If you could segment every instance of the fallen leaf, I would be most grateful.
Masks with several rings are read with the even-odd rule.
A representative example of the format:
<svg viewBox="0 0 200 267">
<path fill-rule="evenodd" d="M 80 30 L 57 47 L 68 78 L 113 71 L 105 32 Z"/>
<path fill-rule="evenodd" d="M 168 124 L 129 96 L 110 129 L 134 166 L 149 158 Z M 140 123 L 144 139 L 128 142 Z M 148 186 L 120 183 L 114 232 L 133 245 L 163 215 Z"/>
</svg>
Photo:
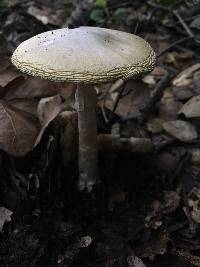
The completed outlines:
<svg viewBox="0 0 200 267">
<path fill-rule="evenodd" d="M 179 114 L 184 114 L 186 118 L 191 118 L 200 117 L 200 94 L 199 96 L 195 96 L 193 97 L 188 101 L 184 104 L 178 113 Z"/>
<path fill-rule="evenodd" d="M 7 7 L 11 7 L 15 5 L 17 2 L 17 0 L 2 0 L 1 2 L 1 6 Z"/>
<path fill-rule="evenodd" d="M 59 116 L 62 122 L 63 128 L 61 132 L 61 140 L 60 140 L 62 156 L 64 166 L 68 167 L 71 162 L 76 158 L 78 151 L 78 130 L 77 117 L 77 113 L 73 111 L 64 111 Z"/>
<path fill-rule="evenodd" d="M 9 103 L 13 106 L 19 109 L 27 112 L 32 114 L 33 115 L 37 116 L 38 114 L 37 115 L 38 100 L 36 99 L 12 99 L 14 100 L 10 100 Z"/>
<path fill-rule="evenodd" d="M 128 256 L 127 258 L 127 262 L 129 267 L 146 267 L 146 266 L 141 259 L 136 256 Z"/>
<path fill-rule="evenodd" d="M 34 17 L 45 25 L 50 24 L 60 27 L 61 27 L 64 25 L 66 18 L 66 10 L 64 7 L 63 9 L 59 8 L 47 7 L 46 5 L 44 6 L 40 6 L 40 8 L 39 8 L 35 6 L 30 6 L 28 9 L 28 14 L 29 14 Z"/>
<path fill-rule="evenodd" d="M 10 52 L 9 42 L 7 40 L 5 36 L 1 30 L 0 33 L 0 53 L 1 55 L 5 55 L 9 53 L 7 52 Z"/>
<path fill-rule="evenodd" d="M 194 96 L 194 92 L 187 86 L 182 86 L 176 87 L 175 85 L 172 89 L 172 91 L 174 95 L 177 99 L 182 101 L 187 100 Z"/>
<path fill-rule="evenodd" d="M 10 59 L 10 57 L 0 54 L 0 64 L 1 62 L 0 67 L 0 72 L 2 72 L 6 70 L 11 64 Z"/>
<path fill-rule="evenodd" d="M 185 142 L 189 142 L 192 141 L 198 137 L 197 131 L 196 130 L 194 126 L 190 123 L 185 121 L 177 120 L 176 121 L 172 121 L 164 122 L 163 125 L 164 130 L 174 137 L 181 141 Z"/>
<path fill-rule="evenodd" d="M 21 76 L 20 72 L 19 72 L 15 70 L 9 69 L 7 69 L 1 72 L 0 73 L 0 86 L 5 87 L 8 83 L 12 81 L 18 77 Z"/>
<path fill-rule="evenodd" d="M 200 94 L 200 70 L 198 71 L 196 71 L 193 76 L 193 89 L 196 94 Z"/>
<path fill-rule="evenodd" d="M 199 16 L 193 20 L 190 24 L 191 29 L 192 28 L 196 28 L 194 29 L 200 30 L 200 17 Z"/>
<path fill-rule="evenodd" d="M 119 102 L 115 111 L 115 113 L 119 116 L 123 118 L 129 116 L 136 115 L 140 113 L 139 111 L 143 106 L 145 102 L 149 99 L 151 90 L 149 89 L 148 85 L 143 82 L 140 80 L 131 80 L 127 82 L 126 87 L 126 91 L 130 91 L 130 93 L 122 98 Z M 112 110 L 117 96 L 117 92 L 113 92 L 107 99 L 105 102 L 105 106 L 110 110 Z"/>
<path fill-rule="evenodd" d="M 162 67 L 160 66 L 156 66 L 151 73 L 151 75 L 158 76 L 160 78 L 161 78 L 165 75 L 167 71 Z"/>
<path fill-rule="evenodd" d="M 195 165 L 200 165 L 200 149 L 198 148 L 191 148 L 190 151 L 192 157 L 191 158 L 191 163 Z"/>
<path fill-rule="evenodd" d="M 64 83 L 59 82 L 55 82 L 44 80 L 37 78 L 28 77 L 27 79 L 21 79 L 10 83 L 5 89 L 4 99 L 6 100 L 10 100 L 20 98 L 26 99 L 39 98 L 52 96 L 57 94 L 61 91 L 68 90 L 69 85 Z"/>
<path fill-rule="evenodd" d="M 55 96 L 46 98 L 42 98 L 39 103 L 38 106 L 38 115 L 42 128 L 35 142 L 34 146 L 36 146 L 40 141 L 43 134 L 45 130 L 48 127 L 49 123 L 60 113 L 61 97 L 58 95 Z"/>
<path fill-rule="evenodd" d="M 142 81 L 150 86 L 154 86 L 156 83 L 155 77 L 153 75 L 149 74 L 147 75 L 143 78 L 142 77 Z"/>
<path fill-rule="evenodd" d="M 186 69 L 179 74 L 178 75 L 178 76 L 174 78 L 173 82 L 172 82 L 174 86 L 189 86 L 192 82 L 192 77 L 196 71 L 200 70 L 200 63 L 198 63 Z"/>
<path fill-rule="evenodd" d="M 83 248 L 89 247 L 91 244 L 93 240 L 91 237 L 92 236 L 85 236 L 81 238 L 79 242 L 78 247 Z"/>
<path fill-rule="evenodd" d="M 149 213 L 145 219 L 146 222 L 148 222 L 153 218 L 157 216 L 160 216 L 165 214 L 169 214 L 175 211 L 178 207 L 181 199 L 177 192 L 173 191 L 165 191 L 164 190 L 163 195 L 161 200 L 155 200 L 151 205 L 152 211 L 150 212 Z"/>
<path fill-rule="evenodd" d="M 27 112 L 21 110 L 15 107 L 4 101 L 0 101 L 0 148 L 9 154 L 16 156 L 23 156 L 32 150 L 34 143 L 38 133 L 39 124 L 37 118 L 31 114 Z"/>
<path fill-rule="evenodd" d="M 8 209 L 4 207 L 0 207 L 0 232 L 2 232 L 4 224 L 7 222 L 11 221 L 11 215 L 14 213 Z"/>
<path fill-rule="evenodd" d="M 46 11 L 45 13 L 43 9 L 42 11 L 40 7 L 40 9 L 34 6 L 30 6 L 27 11 L 28 13 L 29 14 L 34 17 L 38 20 L 42 22 L 45 25 L 47 25 L 49 22 L 48 18 L 46 14 Z"/>
<path fill-rule="evenodd" d="M 157 134 L 161 132 L 162 132 L 163 128 L 162 125 L 164 121 L 162 119 L 158 118 L 154 118 L 154 119 L 148 121 L 147 123 L 147 127 L 148 131 L 152 133 Z"/>
<path fill-rule="evenodd" d="M 181 108 L 183 104 L 180 102 L 176 100 L 175 100 L 174 96 L 171 91 L 167 90 L 164 93 L 162 98 L 159 104 L 158 103 L 159 111 L 159 118 L 163 119 L 164 120 L 176 120 L 177 116 L 176 115 L 177 113 Z"/>
<path fill-rule="evenodd" d="M 191 216 L 194 221 L 199 224 L 200 224 L 200 189 L 196 187 L 195 187 L 189 192 L 188 197 L 188 204 L 191 210 Z"/>
</svg>

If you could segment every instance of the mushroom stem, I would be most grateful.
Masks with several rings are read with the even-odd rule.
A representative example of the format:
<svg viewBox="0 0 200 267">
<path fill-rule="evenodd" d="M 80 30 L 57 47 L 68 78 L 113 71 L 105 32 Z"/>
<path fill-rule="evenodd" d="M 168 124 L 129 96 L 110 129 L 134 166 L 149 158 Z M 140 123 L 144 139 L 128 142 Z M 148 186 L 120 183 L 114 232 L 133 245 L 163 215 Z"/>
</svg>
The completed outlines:
<svg viewBox="0 0 200 267">
<path fill-rule="evenodd" d="M 97 156 L 98 158 L 97 149 L 97 130 L 96 115 L 96 111 L 97 95 L 95 90 L 92 86 L 88 85 L 79 84 L 76 91 L 75 96 L 75 103 L 78 115 L 78 120 L 79 142 L 79 174 L 78 187 L 80 191 L 86 191 L 90 192 L 95 184 L 98 177 L 98 171 Z"/>
</svg>

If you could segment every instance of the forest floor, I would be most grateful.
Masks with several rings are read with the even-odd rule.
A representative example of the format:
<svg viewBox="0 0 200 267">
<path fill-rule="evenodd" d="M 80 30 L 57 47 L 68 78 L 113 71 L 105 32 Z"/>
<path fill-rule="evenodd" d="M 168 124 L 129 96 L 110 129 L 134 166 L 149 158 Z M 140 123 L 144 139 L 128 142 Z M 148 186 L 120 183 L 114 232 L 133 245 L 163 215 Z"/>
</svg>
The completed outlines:
<svg viewBox="0 0 200 267">
<path fill-rule="evenodd" d="M 31 1 L 2 0 L 0 6 L 0 150 L 0 267 L 61 267 L 65 266 L 98 267 L 167 267 L 200 266 L 200 98 L 200 4 L 198 0 L 178 1 L 164 0 L 156 1 L 100 0 L 96 1 L 44 0 Z M 68 111 L 58 114 L 58 107 L 64 100 L 73 102 L 74 90 L 72 85 L 49 82 L 24 75 L 12 66 L 10 58 L 15 48 L 23 41 L 41 32 L 64 27 L 75 27 L 83 25 L 105 27 L 134 33 L 146 39 L 153 47 L 157 56 L 156 68 L 150 73 L 140 79 L 96 86 L 98 93 L 98 103 L 97 112 L 99 141 L 101 145 L 99 151 L 99 163 L 101 187 L 91 194 L 78 193 L 76 182 L 78 176 L 76 114 L 71 104 Z M 105 141 L 112 136 L 119 144 L 111 147 Z"/>
</svg>

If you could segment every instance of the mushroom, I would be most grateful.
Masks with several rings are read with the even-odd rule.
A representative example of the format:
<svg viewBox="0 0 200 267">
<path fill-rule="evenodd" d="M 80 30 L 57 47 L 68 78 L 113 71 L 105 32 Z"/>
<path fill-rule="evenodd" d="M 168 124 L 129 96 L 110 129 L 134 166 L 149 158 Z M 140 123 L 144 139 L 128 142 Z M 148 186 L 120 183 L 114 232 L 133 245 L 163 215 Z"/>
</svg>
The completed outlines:
<svg viewBox="0 0 200 267">
<path fill-rule="evenodd" d="M 75 102 L 78 114 L 79 144 L 79 175 L 78 186 L 80 190 L 91 191 L 98 178 L 97 143 L 96 109 L 97 95 L 92 85 L 121 79 L 126 80 L 152 70 L 155 62 L 155 53 L 149 44 L 141 38 L 135 35 L 115 30 L 95 27 L 78 27 L 80 28 L 70 29 L 66 28 L 45 32 L 35 36 L 25 41 L 18 46 L 14 52 L 11 60 L 13 64 L 23 72 L 35 76 L 54 81 L 65 81 L 77 84 L 77 89 L 75 95 Z"/>
</svg>

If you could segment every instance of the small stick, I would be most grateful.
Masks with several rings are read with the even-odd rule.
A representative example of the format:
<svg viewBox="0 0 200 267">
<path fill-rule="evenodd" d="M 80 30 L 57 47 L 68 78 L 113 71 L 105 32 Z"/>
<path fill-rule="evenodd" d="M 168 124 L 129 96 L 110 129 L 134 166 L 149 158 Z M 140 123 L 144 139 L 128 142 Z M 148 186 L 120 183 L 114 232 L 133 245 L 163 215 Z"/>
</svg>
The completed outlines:
<svg viewBox="0 0 200 267">
<path fill-rule="evenodd" d="M 114 104 L 111 115 L 108 122 L 109 124 L 113 118 L 114 114 L 115 111 L 121 98 L 123 97 L 123 94 L 126 86 L 126 82 L 125 80 L 120 90 L 114 103 Z"/>
<path fill-rule="evenodd" d="M 165 53 L 169 51 L 176 46 L 187 41 L 191 39 L 193 39 L 193 37 L 187 36 L 189 37 L 185 37 L 181 39 L 174 42 L 166 48 L 162 50 L 158 55 L 157 53 L 157 58 L 158 58 L 164 54 Z"/>
<path fill-rule="evenodd" d="M 158 83 L 153 91 L 150 99 L 146 105 L 140 110 L 142 114 L 141 117 L 141 122 L 142 122 L 146 121 L 151 114 L 156 105 L 156 104 L 162 97 L 163 93 L 166 88 L 170 83 L 172 79 L 175 75 L 174 71 L 170 70 Z"/>
<path fill-rule="evenodd" d="M 185 30 L 189 37 L 193 38 L 194 36 L 194 35 L 190 29 L 186 24 L 182 18 L 179 14 L 178 11 L 174 10 L 172 12 L 174 16 L 178 19 L 182 26 Z"/>
<path fill-rule="evenodd" d="M 106 152 L 112 152 L 112 153 L 116 152 L 120 152 L 127 151 L 135 153 L 146 153 L 153 152 L 154 148 L 153 144 L 149 139 L 145 138 L 140 138 L 132 137 L 126 138 L 118 136 L 120 135 L 103 134 L 99 134 L 98 137 L 98 141 L 99 151 Z"/>
</svg>

